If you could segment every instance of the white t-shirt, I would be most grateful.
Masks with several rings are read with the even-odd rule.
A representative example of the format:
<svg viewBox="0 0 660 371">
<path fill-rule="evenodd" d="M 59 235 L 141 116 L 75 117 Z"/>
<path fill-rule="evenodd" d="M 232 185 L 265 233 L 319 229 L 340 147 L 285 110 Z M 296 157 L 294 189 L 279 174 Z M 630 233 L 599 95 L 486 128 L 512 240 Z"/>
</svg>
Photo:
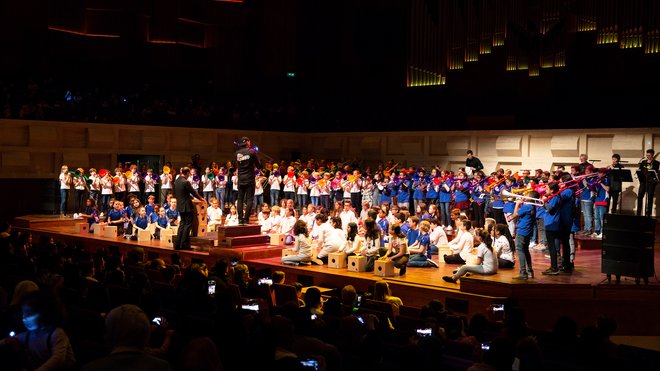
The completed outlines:
<svg viewBox="0 0 660 371">
<path fill-rule="evenodd" d="M 113 194 L 113 183 L 112 178 L 111 178 L 106 177 L 101 180 L 101 187 L 102 187 L 101 191 L 102 195 L 109 195 Z"/>
<path fill-rule="evenodd" d="M 202 178 L 203 188 L 203 192 L 213 192 L 214 190 L 214 180 L 210 180 L 207 175 L 204 175 Z"/>
<path fill-rule="evenodd" d="M 89 177 L 90 181 L 91 181 L 90 188 L 91 191 L 99 191 L 101 186 L 100 183 L 100 179 L 98 175 L 94 175 Z"/>
<path fill-rule="evenodd" d="M 153 175 L 149 175 L 147 174 L 144 179 L 145 187 L 145 192 L 147 193 L 151 193 L 155 192 L 155 187 L 156 181 Z"/>
<path fill-rule="evenodd" d="M 273 190 L 279 190 L 281 187 L 281 177 L 272 175 L 270 175 L 269 178 L 270 189 Z"/>
<path fill-rule="evenodd" d="M 207 214 L 209 219 L 209 224 L 212 225 L 220 225 L 222 221 L 222 209 L 219 207 L 216 208 L 212 206 L 209 206 L 207 210 Z"/>
<path fill-rule="evenodd" d="M 494 249 L 496 257 L 498 257 L 509 261 L 514 262 L 514 258 L 512 249 L 507 238 L 503 235 L 494 240 Z"/>
<path fill-rule="evenodd" d="M 318 257 L 321 258 L 328 256 L 328 254 L 335 252 L 345 245 L 346 239 L 346 235 L 344 231 L 340 229 L 334 228 L 328 224 L 324 223 L 321 227 L 319 235 L 319 240 L 323 249 L 318 253 Z"/>
<path fill-rule="evenodd" d="M 70 189 L 70 178 L 71 178 L 68 174 L 62 173 L 60 173 L 59 178 L 60 185 L 60 189 Z"/>
<path fill-rule="evenodd" d="M 346 231 L 347 227 L 350 222 L 358 223 L 358 219 L 356 217 L 354 212 L 350 210 L 348 211 L 342 211 L 340 214 L 340 218 L 342 222 L 342 230 Z"/>
<path fill-rule="evenodd" d="M 448 239 L 444 230 L 441 226 L 437 226 L 430 234 L 430 244 L 433 245 L 437 246 L 442 245 L 447 245 L 448 243 Z"/>
<path fill-rule="evenodd" d="M 287 175 L 283 177 L 284 188 L 283 191 L 286 192 L 295 192 L 295 177 L 290 177 Z"/>
<path fill-rule="evenodd" d="M 452 246 L 450 243 L 450 248 L 454 253 L 458 253 L 462 259 L 466 261 L 473 247 L 474 240 L 473 236 L 470 232 L 466 232 L 461 235 L 457 244 Z"/>
<path fill-rule="evenodd" d="M 484 274 L 492 274 L 497 272 L 498 266 L 498 261 L 496 255 L 489 249 L 487 247 L 483 242 L 476 248 L 478 249 L 477 256 L 482 258 L 482 265 L 484 269 Z"/>
<path fill-rule="evenodd" d="M 133 193 L 138 192 L 140 191 L 139 186 L 139 176 L 135 173 L 133 173 L 131 177 L 127 179 L 127 183 L 129 188 L 129 192 Z"/>
<path fill-rule="evenodd" d="M 285 234 L 293 234 L 293 227 L 296 222 L 296 218 L 294 216 L 290 216 L 288 217 L 284 217 L 280 222 L 280 233 Z"/>
<path fill-rule="evenodd" d="M 171 183 L 172 179 L 172 175 L 170 174 L 162 174 L 160 175 L 161 183 L 161 189 L 171 189 L 172 187 Z"/>
<path fill-rule="evenodd" d="M 263 184 L 258 178 L 255 183 L 255 196 L 262 195 L 264 190 L 262 184 Z"/>
<path fill-rule="evenodd" d="M 81 177 L 76 177 L 78 178 L 74 178 L 74 186 L 76 190 L 85 190 L 85 180 Z"/>
<path fill-rule="evenodd" d="M 236 214 L 228 214 L 226 217 L 225 221 L 225 225 L 228 226 L 233 226 L 238 225 L 238 215 Z"/>
</svg>

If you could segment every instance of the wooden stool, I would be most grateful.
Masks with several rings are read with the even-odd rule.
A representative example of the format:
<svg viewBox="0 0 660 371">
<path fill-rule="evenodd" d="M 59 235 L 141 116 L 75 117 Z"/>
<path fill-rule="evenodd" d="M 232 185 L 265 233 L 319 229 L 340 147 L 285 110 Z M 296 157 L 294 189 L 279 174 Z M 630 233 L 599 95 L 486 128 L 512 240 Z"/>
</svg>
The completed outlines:
<svg viewBox="0 0 660 371">
<path fill-rule="evenodd" d="M 379 259 L 374 262 L 374 275 L 382 277 L 390 277 L 394 276 L 394 264 L 392 261 L 386 260 L 381 260 Z"/>
<path fill-rule="evenodd" d="M 76 227 L 75 229 L 76 233 L 81 234 L 85 234 L 89 233 L 89 224 L 87 223 L 76 223 Z"/>
<path fill-rule="evenodd" d="M 365 272 L 366 270 L 367 259 L 363 256 L 356 255 L 354 256 L 349 256 L 348 259 L 348 263 L 347 267 L 348 271 L 357 272 Z"/>
<path fill-rule="evenodd" d="M 173 248 L 173 235 L 169 234 L 164 235 L 161 233 L 159 244 L 162 248 L 163 247 Z"/>
<path fill-rule="evenodd" d="M 103 236 L 105 237 L 112 238 L 116 238 L 117 236 L 117 226 L 105 226 L 105 228 L 103 230 Z"/>
<path fill-rule="evenodd" d="M 93 233 L 96 236 L 104 236 L 104 229 L 108 226 L 105 224 L 97 224 L 94 226 Z"/>
<path fill-rule="evenodd" d="M 138 230 L 137 235 L 138 241 L 150 241 L 151 239 L 151 235 L 150 231 L 146 230 Z"/>
<path fill-rule="evenodd" d="M 273 245 L 284 245 L 285 240 L 285 236 L 284 234 L 272 233 L 274 234 L 269 234 L 270 238 L 270 244 Z"/>
<path fill-rule="evenodd" d="M 347 255 L 342 252 L 339 252 L 335 253 L 330 253 L 328 256 L 328 267 L 331 268 L 346 268 L 346 256 Z"/>
</svg>

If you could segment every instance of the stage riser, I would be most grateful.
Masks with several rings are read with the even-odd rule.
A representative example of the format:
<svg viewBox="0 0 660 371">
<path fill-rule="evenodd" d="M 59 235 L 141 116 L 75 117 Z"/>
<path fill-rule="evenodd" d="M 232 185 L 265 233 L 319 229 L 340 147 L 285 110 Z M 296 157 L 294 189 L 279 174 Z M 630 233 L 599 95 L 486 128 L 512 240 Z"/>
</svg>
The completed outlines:
<svg viewBox="0 0 660 371">
<path fill-rule="evenodd" d="M 261 246 L 236 248 L 211 248 L 209 251 L 209 256 L 216 260 L 220 258 L 234 258 L 241 261 L 278 257 L 282 255 L 282 247 L 273 245 L 259 245 Z"/>
</svg>

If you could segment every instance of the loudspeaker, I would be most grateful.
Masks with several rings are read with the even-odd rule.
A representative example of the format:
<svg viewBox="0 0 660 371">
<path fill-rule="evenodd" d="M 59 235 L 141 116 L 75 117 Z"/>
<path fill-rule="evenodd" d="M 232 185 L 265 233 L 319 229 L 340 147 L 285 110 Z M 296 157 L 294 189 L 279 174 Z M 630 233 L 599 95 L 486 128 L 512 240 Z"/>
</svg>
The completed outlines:
<svg viewBox="0 0 660 371">
<path fill-rule="evenodd" d="M 621 276 L 635 277 L 638 283 L 641 277 L 647 282 L 649 277 L 654 275 L 654 251 L 656 220 L 648 217 L 616 214 L 605 214 L 602 243 L 601 272 L 607 274 L 609 280 L 612 274 L 616 275 L 618 281 Z"/>
</svg>

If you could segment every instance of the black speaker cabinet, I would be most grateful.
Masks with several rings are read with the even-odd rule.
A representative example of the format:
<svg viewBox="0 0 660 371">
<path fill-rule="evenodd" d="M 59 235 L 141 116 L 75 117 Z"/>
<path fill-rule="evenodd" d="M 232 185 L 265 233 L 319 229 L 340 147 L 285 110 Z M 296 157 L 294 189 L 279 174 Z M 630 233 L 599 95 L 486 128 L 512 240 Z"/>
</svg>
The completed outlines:
<svg viewBox="0 0 660 371">
<path fill-rule="evenodd" d="M 642 279 L 648 284 L 648 277 L 654 276 L 654 251 L 656 219 L 639 216 L 615 214 L 605 214 L 602 243 L 601 272 L 607 274 L 607 279 L 611 282 L 611 275 L 615 275 L 618 282 L 621 276 L 635 277 L 637 283 Z"/>
</svg>

